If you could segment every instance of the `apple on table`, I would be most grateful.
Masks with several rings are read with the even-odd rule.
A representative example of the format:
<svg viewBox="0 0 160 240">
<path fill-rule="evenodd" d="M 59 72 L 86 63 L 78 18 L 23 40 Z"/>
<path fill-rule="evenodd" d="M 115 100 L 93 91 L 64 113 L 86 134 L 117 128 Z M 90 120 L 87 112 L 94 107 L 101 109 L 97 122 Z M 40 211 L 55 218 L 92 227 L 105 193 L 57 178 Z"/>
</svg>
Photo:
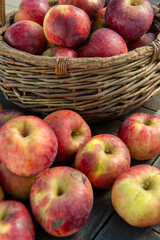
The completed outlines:
<svg viewBox="0 0 160 240">
<path fill-rule="evenodd" d="M 129 224 L 136 227 L 145 227 L 153 225 L 160 223 L 160 169 L 149 165 L 141 164 L 134 166 L 130 167 L 127 171 L 118 176 L 114 183 L 112 187 L 111 196 L 112 203 L 114 208 L 119 215 Z"/>
<path fill-rule="evenodd" d="M 35 230 L 33 222 L 30 214 L 25 206 L 25 205 L 18 201 L 14 200 L 3 200 L 1 201 L 0 202 L 0 239 L 3 240 L 21 240 L 19 239 L 28 240 L 35 240 Z"/>
<path fill-rule="evenodd" d="M 36 220 L 42 227 L 45 231 L 54 236 L 59 237 L 63 237 L 71 235 L 79 231 L 86 222 L 90 215 L 93 205 L 93 191 L 91 183 L 83 173 L 73 168 L 65 166 L 56 166 L 58 167 L 53 167 L 41 174 L 34 183 L 31 188 L 30 197 L 30 203 L 33 214 Z"/>
<path fill-rule="evenodd" d="M 160 118 L 157 116 L 152 115 L 147 113 L 137 113 L 130 116 L 123 121 L 118 131 L 118 136 L 127 146 L 130 152 L 132 158 L 136 160 L 147 160 L 157 156 L 160 152 Z"/>
</svg>

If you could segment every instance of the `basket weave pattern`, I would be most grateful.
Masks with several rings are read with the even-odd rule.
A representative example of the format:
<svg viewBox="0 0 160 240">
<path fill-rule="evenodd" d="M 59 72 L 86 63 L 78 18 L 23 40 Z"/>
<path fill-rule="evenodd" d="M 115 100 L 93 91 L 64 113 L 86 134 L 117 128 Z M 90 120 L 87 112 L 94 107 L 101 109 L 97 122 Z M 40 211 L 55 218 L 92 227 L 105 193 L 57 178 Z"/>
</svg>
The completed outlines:
<svg viewBox="0 0 160 240">
<path fill-rule="evenodd" d="M 153 95 L 160 92 L 160 63 L 159 61 L 160 55 L 159 51 L 160 47 L 160 33 L 156 40 L 152 42 L 150 46 L 145 46 L 121 55 L 105 58 L 55 58 L 45 57 L 32 55 L 12 48 L 5 43 L 3 37 L 4 33 L 12 22 L 15 11 L 8 14 L 6 20 L 6 25 L 0 29 L 0 88 L 3 92 L 7 100 L 21 107 L 41 114 L 44 116 L 56 110 L 65 109 L 70 109 L 80 113 L 88 122 L 112 119 L 131 111 L 141 105 Z M 154 7 L 155 17 L 153 27 L 155 31 L 159 31 L 159 21 L 157 17 L 159 13 L 158 7 Z M 57 1 L 49 1 L 52 7 Z"/>
</svg>

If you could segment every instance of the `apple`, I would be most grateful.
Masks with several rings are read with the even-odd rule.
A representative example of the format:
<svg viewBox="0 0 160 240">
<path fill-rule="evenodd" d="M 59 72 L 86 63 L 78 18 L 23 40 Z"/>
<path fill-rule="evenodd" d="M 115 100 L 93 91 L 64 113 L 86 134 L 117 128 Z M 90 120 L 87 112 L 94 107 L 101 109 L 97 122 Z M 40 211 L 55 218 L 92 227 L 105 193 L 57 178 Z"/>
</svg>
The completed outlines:
<svg viewBox="0 0 160 240">
<path fill-rule="evenodd" d="M 53 47 L 52 47 L 44 51 L 43 55 L 42 53 L 43 56 L 56 57 L 66 57 L 77 58 L 78 56 L 77 52 L 74 50 L 70 48 L 67 48 L 55 46 Z"/>
<path fill-rule="evenodd" d="M 105 14 L 106 8 L 102 8 L 104 9 L 101 9 L 95 17 L 94 19 L 91 27 L 92 31 L 94 31 L 98 29 L 107 27 L 105 19 Z"/>
<path fill-rule="evenodd" d="M 25 0 L 21 0 L 21 2 L 19 6 L 19 11 L 15 14 L 14 18 L 14 22 L 17 22 L 23 20 L 30 20 L 36 22 L 41 25 L 43 26 L 43 21 L 46 14 L 50 8 L 48 3 L 47 0 L 30 0 L 32 1 Z"/>
<path fill-rule="evenodd" d="M 57 152 L 58 146 L 57 139 L 52 129 L 41 119 L 35 116 L 19 116 L 14 118 L 10 120 L 6 123 L 0 128 L 0 159 L 12 173 L 21 176 L 32 176 L 40 173 L 46 169 L 51 166 L 55 159 Z"/>
<path fill-rule="evenodd" d="M 0 201 L 4 200 L 4 192 L 1 185 L 0 186 Z"/>
<path fill-rule="evenodd" d="M 160 118 L 157 116 L 152 115 L 147 113 L 137 113 L 130 116 L 126 119 L 123 122 L 120 127 L 118 131 L 118 137 L 122 139 L 122 140 L 127 146 L 130 152 L 132 158 L 138 160 L 147 160 L 156 156 L 160 153 Z"/>
<path fill-rule="evenodd" d="M 131 160 L 130 154 L 128 149 L 121 139 L 111 134 L 98 134 L 93 137 L 80 147 L 76 155 L 75 160 L 75 167 L 86 175 L 94 187 L 102 189 L 106 189 L 111 187 L 118 176 L 129 168 Z"/>
<path fill-rule="evenodd" d="M 18 239 L 34 240 L 35 238 L 35 230 L 31 216 L 27 209 L 21 202 L 14 200 L 3 200 L 1 201 L 0 202 L 0 239 L 3 240 L 20 240 Z"/>
<path fill-rule="evenodd" d="M 112 187 L 111 196 L 112 203 L 115 210 L 127 223 L 133 226 L 138 227 L 146 227 L 152 225 L 158 224 L 160 221 L 160 206 L 159 202 L 160 196 L 160 189 L 159 185 L 160 179 L 160 171 L 158 168 L 148 165 L 144 165 L 140 164 L 132 167 L 125 172 L 120 175 L 115 181 Z"/>
<path fill-rule="evenodd" d="M 0 162 L 0 183 L 6 193 L 11 196 L 15 199 L 20 200 L 29 200 L 30 190 L 32 185 L 38 177 L 41 174 L 39 174 L 32 176 L 20 176 L 13 173 L 6 167 L 4 163 Z M 1 197 L 1 193 L 0 195 Z"/>
<path fill-rule="evenodd" d="M 6 123 L 6 122 L 15 117 L 19 116 L 24 115 L 21 111 L 13 109 L 4 109 L 0 111 L 0 127 Z"/>
<path fill-rule="evenodd" d="M 137 39 L 149 30 L 153 21 L 154 15 L 153 9 L 151 3 L 147 0 L 136 0 L 132 1 L 128 0 L 111 0 L 107 6 L 107 8 L 105 14 L 105 18 L 107 26 L 107 27 L 112 29 L 118 33 L 123 37 L 125 41 L 133 41 Z"/>
<path fill-rule="evenodd" d="M 151 32 L 148 32 L 144 34 L 136 40 L 135 41 L 129 42 L 127 44 L 129 52 L 130 51 L 143 46 L 149 45 L 152 41 L 156 39 L 156 34 Z"/>
<path fill-rule="evenodd" d="M 111 0 L 105 0 L 105 4 L 104 7 L 107 7 L 109 3 Z"/>
<path fill-rule="evenodd" d="M 68 110 L 59 110 L 50 114 L 43 119 L 45 123 L 49 125 L 53 130 L 57 138 L 58 144 L 58 151 L 56 157 L 55 162 L 60 163 L 66 163 L 70 162 L 75 159 L 74 158 L 80 146 L 90 139 L 91 137 L 91 130 L 89 126 L 86 122 L 79 114 L 74 111 Z"/>
<path fill-rule="evenodd" d="M 42 26 L 35 22 L 27 20 L 23 20 L 13 24 L 10 26 L 9 27 L 5 33 L 4 38 L 7 43 L 12 47 L 25 52 L 36 55 L 40 55 L 44 52 L 47 47 L 47 41 L 44 34 Z"/>
<path fill-rule="evenodd" d="M 80 57 L 108 57 L 125 53 L 128 51 L 127 46 L 124 40 L 119 34 L 112 30 L 108 28 L 102 28 L 97 30 L 96 30 L 89 36 L 88 41 L 79 48 L 78 51 Z"/>
<path fill-rule="evenodd" d="M 47 39 L 51 44 L 72 48 L 76 47 L 81 44 L 86 40 L 90 33 L 91 23 L 88 15 L 81 9 L 71 5 L 57 5 L 53 7 L 47 12 L 47 13 L 44 19 L 44 23 L 43 26 L 45 35 Z"/>
<path fill-rule="evenodd" d="M 99 11 L 100 10 L 104 7 L 105 3 L 105 0 L 59 0 L 59 4 L 63 4 L 67 5 L 65 4 L 73 5 L 84 10 L 88 15 L 90 18 L 94 18 L 97 14 Z"/>
<path fill-rule="evenodd" d="M 35 181 L 31 188 L 30 197 L 30 203 L 33 215 L 37 221 L 43 228 L 47 232 L 52 235 L 57 237 L 61 237 L 68 236 L 80 230 L 80 229 L 85 223 L 89 217 L 93 206 L 93 191 L 91 183 L 83 173 L 73 168 L 65 166 L 59 166 L 51 168 L 47 171 L 41 174 L 39 178 Z"/>
</svg>

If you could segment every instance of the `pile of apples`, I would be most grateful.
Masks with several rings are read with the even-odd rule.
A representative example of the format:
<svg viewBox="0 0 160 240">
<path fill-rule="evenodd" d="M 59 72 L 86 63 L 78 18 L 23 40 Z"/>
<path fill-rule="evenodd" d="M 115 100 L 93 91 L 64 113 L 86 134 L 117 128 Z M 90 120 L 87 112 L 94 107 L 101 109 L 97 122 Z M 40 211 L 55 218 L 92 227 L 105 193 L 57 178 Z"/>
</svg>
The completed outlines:
<svg viewBox="0 0 160 240">
<path fill-rule="evenodd" d="M 4 37 L 5 41 L 12 47 L 32 54 L 53 57 L 69 57 L 73 58 L 84 57 L 108 57 L 125 53 L 138 47 L 144 46 L 148 44 L 156 38 L 156 34 L 150 31 L 154 16 L 153 8 L 148 0 L 114 0 L 110 1 L 100 0 L 61 0 L 54 6 L 50 8 L 47 0 L 34 0 L 30 1 L 26 0 L 22 0 L 19 6 L 19 11 L 15 14 L 12 25 L 6 30 Z"/>
<path fill-rule="evenodd" d="M 32 115 L 24 115 L 21 111 L 13 110 L 0 110 L 0 117 L 0 217 L 0 239 L 10 240 L 20 239 L 35 240 L 35 232 L 34 223 L 29 211 L 22 202 L 23 199 L 29 201 L 32 213 L 34 218 L 42 227 L 46 232 L 53 236 L 59 237 L 63 237 L 71 235 L 79 231 L 86 222 L 90 215 L 94 201 L 94 188 L 103 189 L 111 189 L 111 198 L 113 206 L 117 213 L 129 224 L 133 226 L 142 227 L 153 225 L 160 222 L 160 207 L 159 203 L 160 195 L 160 169 L 146 164 L 138 164 L 131 167 L 131 159 L 139 160 L 143 161 L 157 156 L 160 152 L 160 117 L 143 113 L 137 113 L 130 116 L 124 120 L 119 129 L 117 136 L 105 133 L 92 136 L 91 129 L 87 123 L 79 114 L 74 111 L 68 110 L 62 110 L 56 111 L 50 114 L 43 119 Z M 5 200 L 5 193 L 13 198 L 11 200 Z"/>
</svg>

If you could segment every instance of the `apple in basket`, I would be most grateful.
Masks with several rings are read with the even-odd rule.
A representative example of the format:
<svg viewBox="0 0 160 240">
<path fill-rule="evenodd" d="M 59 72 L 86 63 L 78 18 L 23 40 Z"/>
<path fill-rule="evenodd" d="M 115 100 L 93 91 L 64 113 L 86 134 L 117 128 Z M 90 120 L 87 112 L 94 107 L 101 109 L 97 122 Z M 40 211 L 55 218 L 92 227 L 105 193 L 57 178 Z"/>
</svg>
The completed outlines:
<svg viewBox="0 0 160 240">
<path fill-rule="evenodd" d="M 75 167 L 86 175 L 94 187 L 102 189 L 106 189 L 111 187 L 118 176 L 129 168 L 130 166 L 131 159 L 129 151 L 127 147 L 120 138 L 111 134 L 100 134 L 93 137 L 79 148 L 75 158 Z"/>
<path fill-rule="evenodd" d="M 52 47 L 44 51 L 43 55 L 42 53 L 43 56 L 56 57 L 64 57 L 77 58 L 78 56 L 77 52 L 70 48 L 58 47 L 57 45 L 56 47 Z"/>
<path fill-rule="evenodd" d="M 147 0 L 136 0 L 132 1 L 128 0 L 113 0 L 109 2 L 109 3 L 106 10 L 105 16 L 107 27 L 112 29 L 118 33 L 123 37 L 125 41 L 133 41 L 135 40 L 148 31 L 153 21 L 154 14 L 153 9 L 151 3 Z"/>
<path fill-rule="evenodd" d="M 35 238 L 35 230 L 32 219 L 27 209 L 21 202 L 14 200 L 3 200 L 1 201 L 0 202 L 0 239 L 3 240 L 16 240 L 21 239 L 34 240 Z"/>
<path fill-rule="evenodd" d="M 95 17 L 92 23 L 91 29 L 93 30 L 91 31 L 94 31 L 98 29 L 107 27 L 105 19 L 105 14 L 106 8 L 102 8 L 104 9 L 101 9 Z"/>
<path fill-rule="evenodd" d="M 47 12 L 50 8 L 48 3 L 47 0 L 34 0 L 30 1 L 26 0 L 21 0 L 21 4 L 19 6 L 19 11 L 15 14 L 14 18 L 14 22 L 17 22 L 23 20 L 30 20 L 36 22 L 41 25 L 43 26 L 43 21 L 45 16 Z"/>
<path fill-rule="evenodd" d="M 0 201 L 3 200 L 4 200 L 4 192 L 1 185 L 0 186 Z"/>
<path fill-rule="evenodd" d="M 0 162 L 0 184 L 3 188 L 6 193 L 11 196 L 15 199 L 20 200 L 29 200 L 29 196 L 31 187 L 40 174 L 39 174 L 32 176 L 20 176 L 13 173 L 6 167 L 4 163 Z"/>
<path fill-rule="evenodd" d="M 112 30 L 107 28 L 103 28 L 95 30 L 91 35 L 90 35 L 88 39 L 78 50 L 79 56 L 82 57 L 108 57 L 125 53 L 128 51 L 126 43 L 122 37 L 119 34 Z"/>
<path fill-rule="evenodd" d="M 3 125 L 0 129 L 0 159 L 6 166 L 11 172 L 20 176 L 32 176 L 40 173 L 46 169 L 51 166 L 55 159 L 57 152 L 58 146 L 57 139 L 51 127 L 47 124 L 41 119 L 35 116 L 19 116 L 12 119 Z"/>
<path fill-rule="evenodd" d="M 91 137 L 91 130 L 89 126 L 83 118 L 77 113 L 73 111 L 69 110 L 61 110 L 53 112 L 44 118 L 44 122 L 48 124 L 53 130 L 57 138 L 58 142 L 58 150 L 55 162 L 60 163 L 66 163 L 70 162 L 75 159 L 74 158 L 80 146 L 90 139 Z"/>
<path fill-rule="evenodd" d="M 91 18 L 95 17 L 99 11 L 100 10 L 104 7 L 105 3 L 105 0 L 93 0 L 95 1 L 91 0 L 59 0 L 59 4 L 63 4 L 67 5 L 65 4 L 73 5 L 84 10 L 89 16 Z"/>
<path fill-rule="evenodd" d="M 4 38 L 4 39 L 10 46 L 16 49 L 36 55 L 40 55 L 44 52 L 47 47 L 47 41 L 44 34 L 42 26 L 35 22 L 27 20 L 22 20 L 9 26 L 9 27 L 5 33 Z"/>
<path fill-rule="evenodd" d="M 137 113 L 130 116 L 124 120 L 119 129 L 118 133 L 118 137 L 122 139 L 122 140 L 127 146 L 130 152 L 132 158 L 138 160 L 147 160 L 156 156 L 160 153 L 160 117 L 145 113 Z"/>
<path fill-rule="evenodd" d="M 129 52 L 131 50 L 133 50 L 140 47 L 145 46 L 150 44 L 148 43 L 150 43 L 154 40 L 156 39 L 156 34 L 151 32 L 148 32 L 144 34 L 136 40 L 131 42 L 128 42 L 127 44 Z"/>
<path fill-rule="evenodd" d="M 24 115 L 22 112 L 14 109 L 3 109 L 5 110 L 1 110 L 0 113 L 0 127 L 6 123 L 8 121 L 15 117 L 19 116 Z"/>
<path fill-rule="evenodd" d="M 60 166 L 56 167 L 53 167 L 41 174 L 34 183 L 31 188 L 30 197 L 30 203 L 33 215 L 39 224 L 43 227 L 45 231 L 54 236 L 61 237 L 67 236 L 72 234 L 80 230 L 80 229 L 85 223 L 89 217 L 92 209 L 93 203 L 93 191 L 91 183 L 83 173 L 73 168 L 65 166 Z"/>
<path fill-rule="evenodd" d="M 65 47 L 76 47 L 81 44 L 86 40 L 90 33 L 91 23 L 89 17 L 86 13 L 86 12 L 81 9 L 71 5 L 57 5 L 53 7 L 47 12 L 47 13 L 44 19 L 44 23 L 43 26 L 45 35 L 48 41 L 53 44 Z"/>
<path fill-rule="evenodd" d="M 115 181 L 112 187 L 111 196 L 112 203 L 114 208 L 119 215 L 129 224 L 136 227 L 145 227 L 153 225 L 160 223 L 160 201 L 159 203 L 160 195 L 160 185 L 159 187 L 160 179 L 160 169 L 152 166 L 143 164 L 143 165 L 139 164 L 130 168 L 125 172 L 120 175 Z"/>
</svg>

